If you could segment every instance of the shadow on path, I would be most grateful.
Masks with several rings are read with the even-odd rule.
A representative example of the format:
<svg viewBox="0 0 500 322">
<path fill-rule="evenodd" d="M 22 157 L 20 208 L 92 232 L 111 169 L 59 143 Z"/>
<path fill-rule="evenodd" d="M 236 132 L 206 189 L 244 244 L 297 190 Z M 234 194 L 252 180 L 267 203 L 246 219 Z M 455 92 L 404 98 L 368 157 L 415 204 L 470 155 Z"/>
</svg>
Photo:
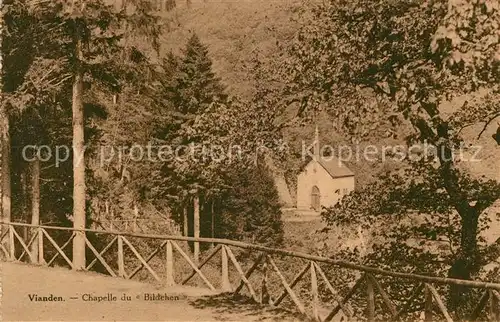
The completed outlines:
<svg viewBox="0 0 500 322">
<path fill-rule="evenodd" d="M 213 296 L 207 296 L 191 301 L 189 304 L 198 309 L 208 309 L 217 314 L 219 314 L 220 321 L 229 321 L 223 317 L 225 316 L 236 315 L 244 321 L 306 321 L 308 322 L 313 320 L 297 312 L 292 312 L 284 309 L 256 303 L 251 299 L 247 297 L 239 295 L 235 297 L 230 293 L 226 293 Z"/>
</svg>

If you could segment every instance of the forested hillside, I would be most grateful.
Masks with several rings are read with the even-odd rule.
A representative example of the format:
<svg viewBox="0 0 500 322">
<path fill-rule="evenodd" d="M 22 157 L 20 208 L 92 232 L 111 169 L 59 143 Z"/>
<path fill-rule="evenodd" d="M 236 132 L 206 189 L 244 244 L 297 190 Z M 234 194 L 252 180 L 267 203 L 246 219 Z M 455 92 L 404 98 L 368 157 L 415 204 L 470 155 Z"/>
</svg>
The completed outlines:
<svg viewBox="0 0 500 322">
<path fill-rule="evenodd" d="M 2 155 L 2 220 L 72 226 L 78 229 L 97 225 L 110 230 L 109 221 L 133 222 L 132 231 L 171 232 L 180 228 L 187 235 L 232 238 L 270 245 L 285 246 L 279 198 L 266 158 L 282 169 L 292 190 L 317 125 L 323 145 L 331 145 L 330 153 L 342 158 L 356 174 L 356 189 L 335 206 L 323 209 L 324 233 L 315 237 L 308 230 L 309 241 L 319 244 L 313 251 L 329 256 L 395 270 L 462 279 L 499 279 L 500 238 L 485 238 L 484 233 L 491 230 L 500 195 L 498 148 L 500 143 L 500 8 L 497 0 L 424 0 L 226 1 L 208 0 L 166 1 L 160 11 L 157 1 L 51 0 L 6 1 L 2 37 L 2 94 L 0 107 Z M 461 320 L 470 306 L 463 298 L 480 296 L 460 287 L 444 289 L 451 312 Z M 75 233 L 71 255 L 77 270 L 86 266 L 84 233 Z M 356 234 L 368 240 L 361 249 L 342 247 L 345 237 Z M 409 297 L 413 287 L 388 283 L 404 298 Z M 350 283 L 355 276 L 339 276 L 337 283 Z M 197 220 L 201 216 L 202 228 L 200 233 Z"/>
</svg>

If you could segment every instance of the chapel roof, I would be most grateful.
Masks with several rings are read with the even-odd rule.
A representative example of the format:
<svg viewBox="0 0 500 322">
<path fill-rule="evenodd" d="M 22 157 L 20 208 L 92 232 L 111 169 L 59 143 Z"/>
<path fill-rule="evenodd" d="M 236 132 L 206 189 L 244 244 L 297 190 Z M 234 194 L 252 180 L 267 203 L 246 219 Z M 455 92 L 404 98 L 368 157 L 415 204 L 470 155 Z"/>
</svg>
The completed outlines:
<svg viewBox="0 0 500 322">
<path fill-rule="evenodd" d="M 319 158 L 318 163 L 329 173 L 332 178 L 337 178 L 354 176 L 354 173 L 344 164 L 337 158 L 333 156 L 329 156 L 331 157 L 327 157 Z M 311 161 L 315 161 L 314 159 Z"/>
<path fill-rule="evenodd" d="M 320 155 L 320 150 L 319 131 L 317 125 L 315 130 L 314 145 L 314 156 L 311 160 L 306 163 L 306 166 L 312 162 L 317 162 L 329 173 L 332 178 L 350 177 L 355 175 L 342 161 L 333 155 L 329 156 L 324 156 Z"/>
</svg>

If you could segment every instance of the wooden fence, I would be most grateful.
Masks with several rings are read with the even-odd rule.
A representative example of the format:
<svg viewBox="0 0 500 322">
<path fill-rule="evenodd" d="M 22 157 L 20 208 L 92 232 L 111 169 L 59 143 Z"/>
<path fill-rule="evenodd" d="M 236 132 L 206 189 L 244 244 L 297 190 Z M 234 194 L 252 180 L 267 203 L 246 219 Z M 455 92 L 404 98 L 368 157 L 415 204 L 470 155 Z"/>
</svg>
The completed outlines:
<svg viewBox="0 0 500 322">
<path fill-rule="evenodd" d="M 452 321 L 452 314 L 448 311 L 442 296 L 444 289 L 453 285 L 471 289 L 478 293 L 477 300 L 467 320 L 481 320 L 500 321 L 500 284 L 477 281 L 469 281 L 389 271 L 338 260 L 285 250 L 276 249 L 229 240 L 159 235 L 154 235 L 94 230 L 76 230 L 72 228 L 40 226 L 18 223 L 0 223 L 3 229 L 0 239 L 1 252 L 6 261 L 26 261 L 36 265 L 52 266 L 56 264 L 74 268 L 70 256 L 71 242 L 76 234 L 84 234 L 88 250 L 86 270 L 96 269 L 99 264 L 105 274 L 126 279 L 132 279 L 145 274 L 166 286 L 189 285 L 196 279 L 209 290 L 247 295 L 256 302 L 281 307 L 286 302 L 301 314 L 317 321 L 331 321 L 342 315 L 349 319 L 386 320 L 402 320 L 421 315 L 427 321 L 443 320 Z M 348 270 L 355 273 L 358 279 L 342 292 L 336 286 L 338 281 L 329 276 L 336 270 Z M 213 246 L 198 263 L 193 259 L 187 243 L 205 243 Z M 395 284 L 404 285 L 415 285 L 405 300 L 396 296 L 391 298 L 389 294 Z M 146 242 L 151 248 L 145 257 L 138 247 Z M 360 305 L 364 308 L 361 317 L 351 307 Z M 26 227 L 30 232 L 28 236 L 18 233 Z M 180 260 L 187 265 L 177 272 Z M 101 250 L 96 249 L 96 244 L 105 245 Z M 207 274 L 206 267 L 213 269 Z M 64 243 L 55 242 L 64 238 Z M 100 242 L 91 243 L 92 238 Z M 295 276 L 289 274 L 294 270 Z"/>
</svg>

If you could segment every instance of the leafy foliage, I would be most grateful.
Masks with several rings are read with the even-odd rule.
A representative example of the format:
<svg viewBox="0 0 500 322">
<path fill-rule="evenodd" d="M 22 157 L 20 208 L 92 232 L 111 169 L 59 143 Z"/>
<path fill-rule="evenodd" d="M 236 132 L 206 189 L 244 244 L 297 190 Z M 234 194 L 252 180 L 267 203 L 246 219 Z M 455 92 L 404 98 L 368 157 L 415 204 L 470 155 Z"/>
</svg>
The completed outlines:
<svg viewBox="0 0 500 322">
<path fill-rule="evenodd" d="M 218 211 L 220 215 L 216 225 L 217 229 L 217 235 L 226 238 L 232 239 L 236 238 L 241 239 L 254 243 L 272 246 L 282 245 L 283 237 L 283 230 L 281 218 L 281 207 L 278 195 L 274 181 L 268 169 L 263 164 L 256 167 L 242 168 L 236 165 L 229 170 L 224 179 L 231 187 L 221 195 Z"/>
<path fill-rule="evenodd" d="M 393 263 L 395 258 L 401 258 L 403 266 L 426 262 L 426 267 L 412 267 L 416 270 L 438 273 L 449 267 L 448 276 L 467 279 L 478 272 L 485 259 L 478 248 L 481 214 L 499 198 L 500 187 L 498 183 L 484 178 L 472 178 L 459 166 L 460 160 L 452 157 L 457 148 L 467 149 L 460 134 L 461 128 L 481 122 L 486 125 L 500 115 L 498 110 L 500 45 L 497 33 L 500 19 L 497 1 L 358 1 L 327 1 L 302 12 L 306 21 L 286 53 L 280 71 L 286 85 L 283 93 L 286 97 L 284 107 L 299 103 L 298 116 L 305 116 L 322 109 L 339 120 L 336 129 L 357 138 L 373 134 L 363 129 L 372 126 L 395 128 L 410 125 L 412 130 L 405 137 L 408 145 L 428 143 L 436 148 L 436 153 L 429 158 L 423 157 L 416 161 L 406 157 L 402 164 L 370 186 L 354 193 L 337 206 L 325 211 L 324 216 L 330 224 L 358 222 L 368 226 L 380 221 L 398 222 L 396 227 L 384 231 L 380 241 L 382 249 L 376 248 L 372 254 L 379 260 Z M 435 239 L 444 238 L 454 246 L 443 261 L 442 252 L 431 253 L 420 245 L 408 246 L 409 253 L 401 254 L 402 247 L 416 237 Z M 463 95 L 471 97 L 464 106 L 454 106 L 451 116 L 443 111 L 442 104 Z M 433 266 L 436 261 L 443 263 L 440 267 Z M 365 103 L 375 100 L 380 104 Z"/>
</svg>

